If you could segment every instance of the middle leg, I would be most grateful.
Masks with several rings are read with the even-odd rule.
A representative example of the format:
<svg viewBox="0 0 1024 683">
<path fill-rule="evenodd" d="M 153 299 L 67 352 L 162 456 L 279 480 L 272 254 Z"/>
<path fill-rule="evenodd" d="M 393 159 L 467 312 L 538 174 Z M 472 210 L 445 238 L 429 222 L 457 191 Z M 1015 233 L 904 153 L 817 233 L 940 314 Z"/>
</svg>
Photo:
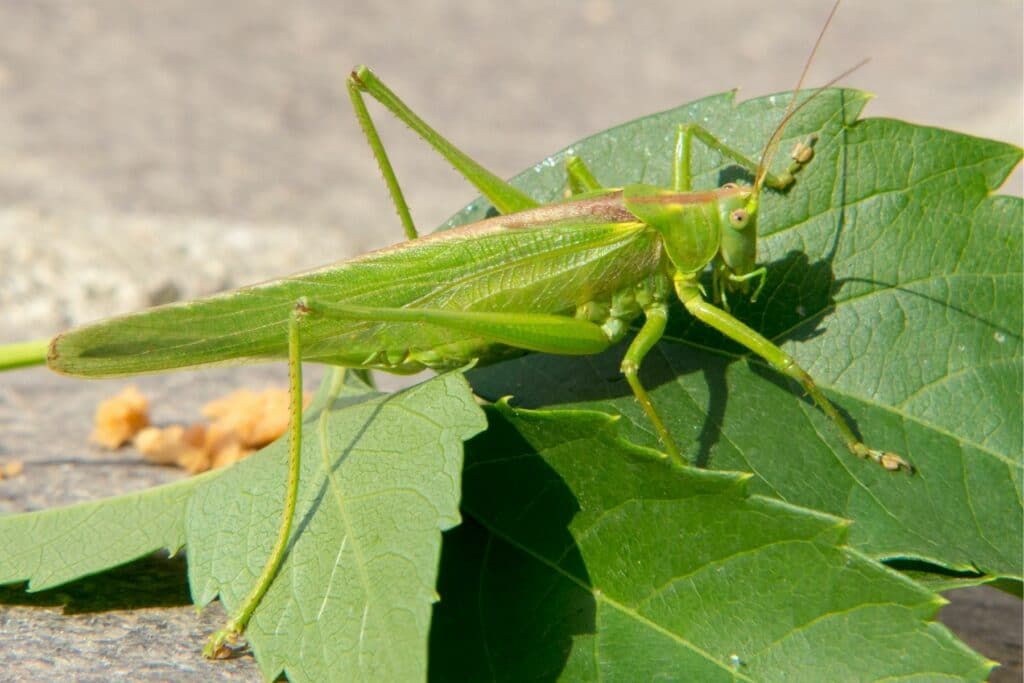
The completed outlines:
<svg viewBox="0 0 1024 683">
<path fill-rule="evenodd" d="M 639 368 L 644 358 L 664 334 L 668 318 L 668 306 L 664 303 L 656 303 L 644 309 L 645 322 L 631 343 L 621 363 L 620 368 L 641 406 L 653 425 L 671 460 L 680 466 L 686 464 L 675 442 L 638 377 Z"/>
</svg>

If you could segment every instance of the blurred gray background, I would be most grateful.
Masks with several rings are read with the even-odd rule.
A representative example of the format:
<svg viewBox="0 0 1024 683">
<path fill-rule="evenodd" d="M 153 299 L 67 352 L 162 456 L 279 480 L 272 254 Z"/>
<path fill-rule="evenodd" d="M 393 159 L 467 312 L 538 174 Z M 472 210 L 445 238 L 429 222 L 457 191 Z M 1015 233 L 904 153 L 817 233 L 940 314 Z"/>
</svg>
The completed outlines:
<svg viewBox="0 0 1024 683">
<path fill-rule="evenodd" d="M 398 241 L 402 231 L 348 103 L 343 81 L 354 64 L 369 63 L 410 105 L 473 156 L 501 175 L 511 175 L 574 140 L 626 120 L 739 86 L 742 98 L 791 89 L 831 4 L 826 0 L 779 3 L 650 1 L 332 3 L 323 1 L 31 2 L 5 0 L 0 9 L 0 343 L 47 336 L 73 323 L 287 274 Z M 895 117 L 1022 144 L 1022 2 L 848 1 L 841 7 L 811 72 L 810 83 L 825 82 L 868 55 L 873 61 L 843 83 L 876 93 L 866 115 Z M 252 661 L 209 666 L 196 657 L 203 637 L 219 617 L 211 610 L 199 622 L 187 605 L 164 605 L 142 612 L 103 610 L 67 618 L 54 606 L 0 605 L 0 646 L 8 678 L 33 681 L 59 672 L 85 679 L 125 676 L 134 680 L 254 679 Z M 102 497 L 175 478 L 178 474 L 95 451 L 86 445 L 93 406 L 122 384 L 77 382 L 34 370 L 0 376 L 0 461 L 19 458 L 28 464 L 24 476 L 0 483 L 0 512 L 14 512 Z M 472 190 L 412 134 L 382 114 L 379 122 L 419 227 L 427 231 L 473 197 Z M 1017 665 L 995 679 L 1020 680 L 1020 607 L 1017 601 L 984 589 L 958 594 L 943 616 L 985 655 Z M 241 384 L 283 383 L 283 368 L 268 367 L 145 378 L 158 421 L 195 418 L 200 401 Z M 1019 170 L 1007 190 L 1021 193 Z"/>
</svg>

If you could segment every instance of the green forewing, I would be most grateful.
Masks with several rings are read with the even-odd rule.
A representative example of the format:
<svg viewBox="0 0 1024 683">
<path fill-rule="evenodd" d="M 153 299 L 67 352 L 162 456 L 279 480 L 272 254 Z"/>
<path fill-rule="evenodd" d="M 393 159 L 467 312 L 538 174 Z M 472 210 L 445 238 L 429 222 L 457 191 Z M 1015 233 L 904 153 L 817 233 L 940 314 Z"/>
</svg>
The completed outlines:
<svg viewBox="0 0 1024 683">
<path fill-rule="evenodd" d="M 487 409 L 489 428 L 467 444 L 462 510 L 469 520 L 446 535 L 431 634 L 431 680 L 576 681 L 815 681 L 984 681 L 992 664 L 965 647 L 933 618 L 942 600 L 847 546 L 848 522 L 750 493 L 750 476 L 686 468 L 670 472 L 652 453 L 620 438 L 621 421 L 591 411 L 522 411 L 501 402 Z"/>
<path fill-rule="evenodd" d="M 313 271 L 191 302 L 169 305 L 78 328 L 56 338 L 51 348 L 50 366 L 69 375 L 114 376 L 223 363 L 284 358 L 286 354 L 286 325 L 298 298 L 326 303 L 337 302 L 376 307 L 412 307 L 455 310 L 561 313 L 643 278 L 656 267 L 659 255 L 654 238 L 637 222 L 612 222 L 600 213 L 553 219 L 551 208 L 537 211 L 537 226 L 525 227 L 522 213 L 513 222 L 500 217 L 463 229 L 404 243 Z M 367 365 L 375 357 L 401 358 L 408 350 L 436 349 L 450 365 L 461 365 L 470 359 L 508 356 L 474 334 L 421 323 L 346 322 L 310 315 L 301 322 L 302 358 L 352 367 Z"/>
</svg>

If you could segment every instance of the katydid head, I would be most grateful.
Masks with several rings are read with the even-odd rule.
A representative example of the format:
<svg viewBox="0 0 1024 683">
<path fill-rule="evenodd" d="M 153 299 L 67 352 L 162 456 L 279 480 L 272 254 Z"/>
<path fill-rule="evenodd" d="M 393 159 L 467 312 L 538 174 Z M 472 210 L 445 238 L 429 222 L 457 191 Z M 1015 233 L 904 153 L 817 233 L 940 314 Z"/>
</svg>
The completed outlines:
<svg viewBox="0 0 1024 683">
<path fill-rule="evenodd" d="M 762 190 L 767 187 L 777 191 L 785 190 L 794 182 L 796 173 L 812 159 L 815 135 L 797 145 L 790 154 L 792 161 L 782 174 L 769 171 L 788 125 L 799 111 L 827 88 L 864 64 L 866 60 L 832 80 L 801 100 L 799 95 L 810 66 L 839 4 L 837 0 L 811 51 L 783 116 L 765 144 L 755 170 L 753 161 L 720 141 L 709 131 L 695 124 L 680 124 L 677 140 L 674 187 L 690 189 L 690 140 L 695 138 L 754 173 L 752 185 L 728 183 L 714 190 L 701 192 L 665 190 L 646 185 L 631 185 L 622 189 L 625 208 L 659 234 L 665 254 L 676 271 L 694 279 L 707 265 L 712 265 L 715 300 L 725 305 L 725 292 L 736 290 L 748 293 L 752 279 L 759 277 L 761 281 L 750 300 L 755 300 L 765 281 L 765 268 L 757 268 L 757 220 Z"/>
<path fill-rule="evenodd" d="M 790 154 L 792 161 L 783 173 L 776 175 L 771 173 L 770 168 L 781 143 L 783 133 L 795 115 L 829 87 L 867 63 L 867 58 L 819 88 L 798 104 L 798 96 L 824 36 L 835 15 L 841 0 L 836 0 L 818 35 L 804 66 L 782 118 L 766 142 L 756 169 L 753 186 L 745 189 L 741 207 L 722 200 L 723 214 L 731 210 L 728 221 L 724 220 L 718 266 L 714 267 L 715 298 L 724 300 L 724 291 L 738 289 L 746 293 L 752 277 L 760 273 L 761 281 L 750 300 L 755 301 L 764 283 L 764 268 L 755 268 L 757 234 L 756 221 L 761 191 L 767 186 L 777 190 L 785 190 L 795 181 L 795 173 L 812 159 L 816 136 L 812 135 L 804 142 L 797 143 Z M 729 188 L 729 183 L 721 189 Z"/>
<path fill-rule="evenodd" d="M 744 276 L 755 269 L 757 250 L 757 238 L 758 188 L 728 183 L 718 190 L 718 207 L 721 229 L 721 243 L 719 249 L 719 256 L 725 270 L 733 276 Z"/>
</svg>

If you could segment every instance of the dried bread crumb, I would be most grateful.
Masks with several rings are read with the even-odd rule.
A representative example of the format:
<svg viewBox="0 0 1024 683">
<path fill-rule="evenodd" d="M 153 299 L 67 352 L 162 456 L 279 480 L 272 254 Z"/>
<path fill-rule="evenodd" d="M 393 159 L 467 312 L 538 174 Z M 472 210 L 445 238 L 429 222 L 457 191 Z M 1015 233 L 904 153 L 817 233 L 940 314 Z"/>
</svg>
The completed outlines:
<svg viewBox="0 0 1024 683">
<path fill-rule="evenodd" d="M 202 409 L 203 415 L 211 420 L 211 439 L 237 440 L 244 448 L 256 449 L 265 446 L 283 434 L 287 428 L 289 419 L 289 391 L 280 389 L 270 389 L 260 392 L 241 389 L 220 399 L 209 402 Z"/>
<path fill-rule="evenodd" d="M 240 390 L 206 404 L 202 409 L 203 415 L 211 421 L 207 424 L 173 425 L 162 427 L 148 426 L 148 421 L 133 432 L 133 443 L 148 460 L 157 464 L 177 466 L 195 473 L 230 465 L 267 445 L 285 433 L 289 420 L 289 393 L 287 389 L 268 389 L 260 392 Z M 116 417 L 123 415 L 127 422 L 133 421 L 131 412 L 108 407 L 104 413 L 106 432 L 120 434 L 129 430 L 129 425 L 116 425 Z M 132 404 L 146 406 L 145 399 L 135 390 L 136 397 L 130 396 Z M 112 438 L 104 442 L 94 438 L 95 442 L 112 447 L 116 440 Z M 121 394 L 101 404 L 101 411 L 105 405 L 121 398 Z M 100 409 L 97 413 L 97 432 L 100 431 Z M 114 406 L 121 407 L 129 403 L 122 399 Z M 304 406 L 309 404 L 310 397 L 307 393 L 304 397 Z"/>
<path fill-rule="evenodd" d="M 167 427 L 148 427 L 140 431 L 133 440 L 133 444 L 149 461 L 163 465 L 180 465 L 182 461 L 202 460 L 205 456 L 205 427 L 201 425 L 193 425 L 188 428 L 181 425 L 171 425 Z"/>
<path fill-rule="evenodd" d="M 90 437 L 91 442 L 114 450 L 131 441 L 138 432 L 149 425 L 148 408 L 148 401 L 134 385 L 127 387 L 111 398 L 101 402 L 96 410 L 94 431 Z"/>
</svg>

